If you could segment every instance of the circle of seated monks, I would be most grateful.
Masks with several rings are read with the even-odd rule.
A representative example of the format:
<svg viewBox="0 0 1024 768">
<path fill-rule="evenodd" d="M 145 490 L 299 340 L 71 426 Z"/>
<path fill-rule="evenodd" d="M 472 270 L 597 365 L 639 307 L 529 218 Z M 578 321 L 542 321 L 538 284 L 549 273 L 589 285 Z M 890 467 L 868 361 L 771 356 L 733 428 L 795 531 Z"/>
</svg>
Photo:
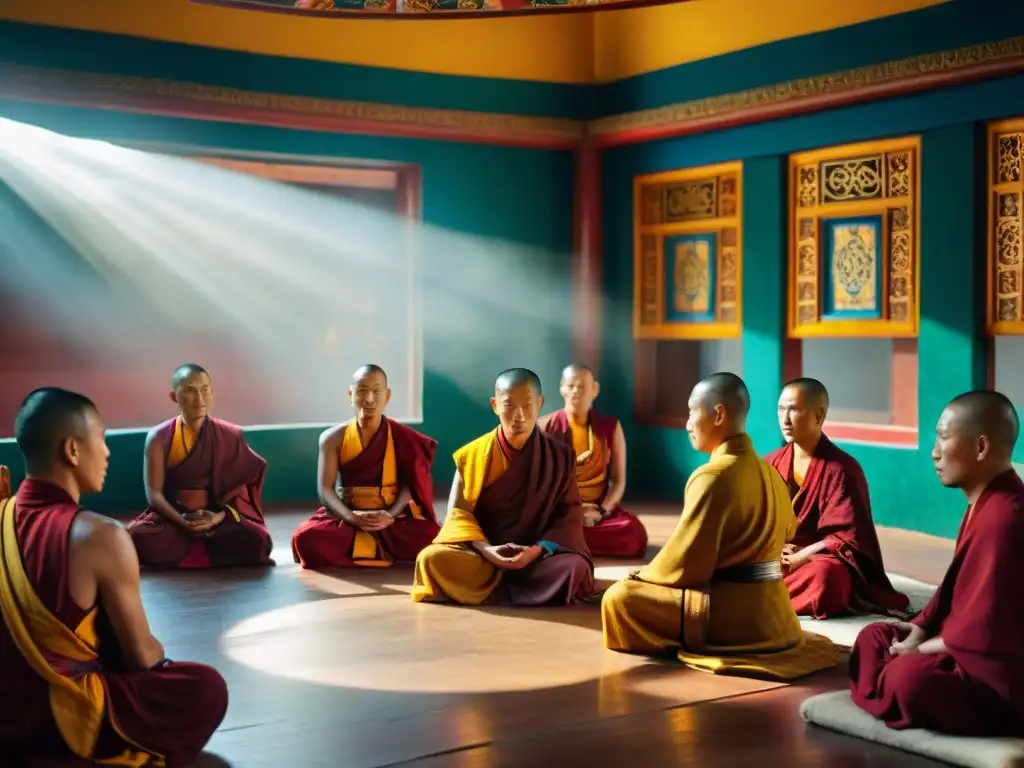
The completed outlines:
<svg viewBox="0 0 1024 768">
<path fill-rule="evenodd" d="M 711 456 L 687 481 L 681 518 L 672 536 L 651 562 L 596 596 L 593 556 L 640 557 L 648 537 L 639 519 L 619 506 L 625 489 L 626 444 L 620 424 L 592 409 L 599 387 L 590 368 L 570 365 L 560 379 L 564 408 L 540 419 L 544 401 L 539 377 L 523 368 L 500 374 L 490 403 L 500 425 L 455 451 L 456 470 L 443 526 L 435 520 L 430 472 L 437 442 L 384 416 L 390 395 L 384 370 L 369 364 L 356 371 L 349 394 L 356 417 L 321 435 L 318 472 L 321 509 L 293 533 L 292 554 L 303 567 L 386 567 L 397 561 L 415 563 L 412 600 L 464 604 L 563 605 L 600 600 L 604 641 L 611 651 L 673 656 L 698 671 L 791 680 L 837 665 L 843 657 L 827 638 L 802 630 L 797 614 L 823 618 L 845 614 L 882 614 L 899 621 L 869 625 L 860 634 L 850 655 L 850 685 L 855 704 L 893 728 L 921 727 L 956 734 L 1024 736 L 1024 581 L 1015 564 L 1024 547 L 1024 486 L 1009 462 L 1020 426 L 1010 400 L 993 391 L 977 391 L 955 398 L 940 416 L 932 456 L 942 485 L 963 489 L 969 503 L 949 571 L 930 603 L 915 617 L 887 578 L 872 518 L 866 480 L 857 462 L 822 435 L 829 397 L 820 381 L 799 378 L 785 385 L 777 407 L 785 446 L 761 459 L 744 431 L 750 396 L 740 377 L 722 372 L 699 382 L 690 396 L 687 432 L 694 448 Z M 161 569 L 271 564 L 271 542 L 260 503 L 266 462 L 246 444 L 241 428 L 212 417 L 211 376 L 199 366 L 185 365 L 173 373 L 171 397 L 180 414 L 150 431 L 145 443 L 146 511 L 127 526 L 81 508 L 80 496 L 102 490 L 109 457 L 101 415 L 87 397 L 54 387 L 34 391 L 23 403 L 14 426 L 27 477 L 12 498 L 9 474 L 0 467 L 0 745 L 5 755 L 64 756 L 123 766 L 186 766 L 195 760 L 227 712 L 227 684 L 212 667 L 170 660 L 150 630 L 140 596 L 140 565 Z"/>
</svg>

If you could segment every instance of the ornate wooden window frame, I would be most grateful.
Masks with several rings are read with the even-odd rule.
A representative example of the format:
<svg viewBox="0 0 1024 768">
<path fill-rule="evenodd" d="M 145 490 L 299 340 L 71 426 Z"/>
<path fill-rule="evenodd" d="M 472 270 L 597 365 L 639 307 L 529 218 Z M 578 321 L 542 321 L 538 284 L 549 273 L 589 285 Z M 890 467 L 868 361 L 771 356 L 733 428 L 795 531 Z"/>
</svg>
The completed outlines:
<svg viewBox="0 0 1024 768">
<path fill-rule="evenodd" d="M 790 229 L 787 284 L 787 331 L 791 338 L 826 337 L 880 337 L 905 338 L 918 336 L 920 310 L 920 136 L 911 136 L 825 148 L 791 155 L 789 162 L 790 185 L 789 192 Z M 826 293 L 823 242 L 826 238 L 824 223 L 856 218 L 872 219 L 878 222 L 876 232 L 884 246 L 876 279 L 879 300 L 875 317 L 823 318 L 822 299 Z M 826 202 L 823 195 L 822 166 L 834 163 L 849 171 L 849 162 L 875 160 L 878 168 L 877 192 L 867 198 Z M 893 259 L 894 246 L 899 248 L 902 258 Z"/>
<path fill-rule="evenodd" d="M 1024 251 L 1022 247 L 1022 208 L 1024 204 L 1024 170 L 1022 166 L 1022 153 L 1024 149 L 1024 118 L 989 123 L 987 134 L 987 243 L 986 266 L 986 330 L 988 335 L 1024 335 Z"/>
<path fill-rule="evenodd" d="M 702 340 L 740 337 L 742 333 L 742 163 L 738 161 L 638 176 L 634 178 L 634 290 L 633 331 L 635 339 L 659 339 Z M 713 305 L 708 311 L 708 319 L 687 319 L 667 320 L 665 306 L 666 274 L 664 244 L 667 237 L 711 235 L 714 239 L 711 256 L 712 278 L 711 294 Z M 671 222 L 665 221 L 672 187 L 704 181 L 714 189 L 711 215 L 702 218 L 688 218 L 684 215 Z"/>
</svg>

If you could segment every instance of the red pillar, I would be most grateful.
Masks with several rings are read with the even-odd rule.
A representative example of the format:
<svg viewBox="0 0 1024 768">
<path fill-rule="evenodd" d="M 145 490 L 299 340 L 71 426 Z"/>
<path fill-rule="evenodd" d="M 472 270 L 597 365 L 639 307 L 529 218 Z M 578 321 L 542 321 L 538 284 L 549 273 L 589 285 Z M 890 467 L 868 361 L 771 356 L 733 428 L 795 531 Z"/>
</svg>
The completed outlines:
<svg viewBox="0 0 1024 768">
<path fill-rule="evenodd" d="M 597 372 L 600 363 L 601 337 L 602 226 L 601 150 L 592 139 L 587 138 L 574 150 L 574 249 L 572 270 L 573 336 L 573 361 L 590 366 Z"/>
</svg>

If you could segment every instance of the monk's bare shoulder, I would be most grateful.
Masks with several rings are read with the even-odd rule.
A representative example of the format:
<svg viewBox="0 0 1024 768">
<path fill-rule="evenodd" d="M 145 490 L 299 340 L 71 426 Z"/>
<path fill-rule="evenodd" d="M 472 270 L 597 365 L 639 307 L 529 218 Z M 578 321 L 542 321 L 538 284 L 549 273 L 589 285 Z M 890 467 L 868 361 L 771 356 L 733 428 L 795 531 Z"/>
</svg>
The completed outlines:
<svg viewBox="0 0 1024 768">
<path fill-rule="evenodd" d="M 337 425 L 329 428 L 322 432 L 319 438 L 319 446 L 322 448 L 340 444 L 344 437 L 345 432 L 351 421 L 349 420 Z"/>
<path fill-rule="evenodd" d="M 161 433 L 164 427 L 163 423 L 152 428 L 147 432 L 144 445 L 144 448 L 147 453 L 158 448 L 163 451 L 163 443 L 161 439 Z"/>
<path fill-rule="evenodd" d="M 102 547 L 116 546 L 125 542 L 131 543 L 130 536 L 122 523 L 104 515 L 86 510 L 82 510 L 75 517 L 71 530 L 72 541 L 79 545 Z"/>
</svg>

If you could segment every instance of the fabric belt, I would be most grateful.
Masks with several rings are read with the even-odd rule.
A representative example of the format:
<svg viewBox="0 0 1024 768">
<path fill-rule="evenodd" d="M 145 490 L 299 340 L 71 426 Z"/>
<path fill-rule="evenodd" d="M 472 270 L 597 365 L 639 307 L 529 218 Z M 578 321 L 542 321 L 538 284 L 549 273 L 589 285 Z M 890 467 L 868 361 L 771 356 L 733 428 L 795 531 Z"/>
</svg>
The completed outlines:
<svg viewBox="0 0 1024 768">
<path fill-rule="evenodd" d="M 741 564 L 716 570 L 712 577 L 712 582 L 753 583 L 776 581 L 784 579 L 780 560 L 773 561 Z"/>
</svg>

